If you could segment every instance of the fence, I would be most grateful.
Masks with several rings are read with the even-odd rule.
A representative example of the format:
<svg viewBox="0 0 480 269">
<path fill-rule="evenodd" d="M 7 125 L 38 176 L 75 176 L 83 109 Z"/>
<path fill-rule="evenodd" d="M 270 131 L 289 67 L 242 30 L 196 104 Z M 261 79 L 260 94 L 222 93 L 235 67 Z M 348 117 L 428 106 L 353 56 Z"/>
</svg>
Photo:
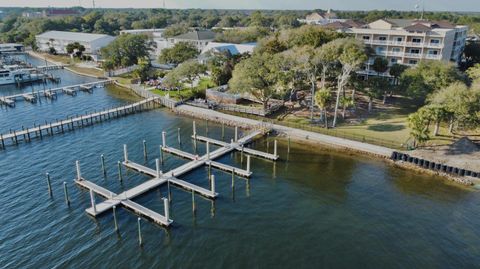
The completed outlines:
<svg viewBox="0 0 480 269">
<path fill-rule="evenodd" d="M 171 109 L 175 108 L 177 106 L 182 103 L 182 102 L 167 98 L 167 97 L 154 94 L 140 86 L 141 85 L 130 85 L 129 87 L 133 92 L 139 96 L 147 99 L 150 98 L 156 97 L 159 103 L 162 105 Z"/>
<path fill-rule="evenodd" d="M 107 77 L 117 76 L 134 71 L 139 66 L 135 65 L 134 65 L 124 68 L 113 70 L 108 71 L 103 74 Z"/>
</svg>

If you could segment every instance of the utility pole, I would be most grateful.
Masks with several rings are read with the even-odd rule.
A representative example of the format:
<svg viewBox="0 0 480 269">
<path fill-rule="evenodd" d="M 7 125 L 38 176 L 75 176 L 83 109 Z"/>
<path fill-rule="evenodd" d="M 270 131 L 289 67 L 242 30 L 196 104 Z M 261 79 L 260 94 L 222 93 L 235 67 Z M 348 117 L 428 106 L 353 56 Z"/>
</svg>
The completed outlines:
<svg viewBox="0 0 480 269">
<path fill-rule="evenodd" d="M 95 0 L 92 0 L 92 6 L 94 10 L 95 8 Z"/>
</svg>

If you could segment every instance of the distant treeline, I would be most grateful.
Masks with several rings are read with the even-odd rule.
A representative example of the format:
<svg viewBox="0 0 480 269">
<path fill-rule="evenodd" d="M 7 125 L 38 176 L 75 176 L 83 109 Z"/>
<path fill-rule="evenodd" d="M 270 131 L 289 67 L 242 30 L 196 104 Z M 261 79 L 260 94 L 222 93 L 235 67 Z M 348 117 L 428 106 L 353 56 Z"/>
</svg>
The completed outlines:
<svg viewBox="0 0 480 269">
<path fill-rule="evenodd" d="M 176 9 L 86 9 L 77 6 L 75 9 L 82 15 L 54 18 L 26 18 L 21 16 L 23 12 L 43 11 L 45 9 L 23 8 L 2 8 L 3 18 L 0 24 L 0 42 L 17 42 L 29 45 L 34 45 L 34 35 L 50 30 L 57 30 L 100 33 L 116 35 L 122 30 L 148 28 L 164 28 L 171 27 L 175 29 L 187 29 L 191 27 L 202 28 L 223 27 L 243 27 L 252 26 L 276 29 L 294 28 L 300 26 L 298 19 L 313 11 L 290 11 L 268 10 L 257 11 L 247 10 L 224 10 Z M 348 18 L 362 20 L 366 22 L 370 22 L 380 18 L 419 18 L 419 12 L 385 11 L 335 11 L 340 18 Z M 453 23 L 469 25 L 473 31 L 480 33 L 480 13 L 426 12 L 423 18 L 435 20 L 447 20 Z"/>
</svg>

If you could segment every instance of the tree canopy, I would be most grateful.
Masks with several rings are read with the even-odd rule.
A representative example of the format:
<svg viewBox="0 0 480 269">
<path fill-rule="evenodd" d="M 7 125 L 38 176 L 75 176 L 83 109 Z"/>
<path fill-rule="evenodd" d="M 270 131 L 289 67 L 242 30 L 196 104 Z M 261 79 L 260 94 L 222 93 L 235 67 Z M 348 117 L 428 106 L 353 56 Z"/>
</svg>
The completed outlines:
<svg viewBox="0 0 480 269">
<path fill-rule="evenodd" d="M 189 43 L 183 42 L 179 42 L 172 47 L 163 49 L 159 57 L 159 62 L 169 64 L 174 64 L 176 65 L 188 60 L 192 59 L 198 56 L 199 52 L 197 48 L 193 45 Z"/>
<path fill-rule="evenodd" d="M 143 59 L 148 58 L 153 47 L 153 45 L 146 35 L 136 35 L 126 34 L 120 36 L 117 38 L 107 46 L 101 49 L 102 56 L 105 60 L 104 67 L 108 70 L 121 67 L 126 67 L 138 64 L 139 59 Z"/>
</svg>

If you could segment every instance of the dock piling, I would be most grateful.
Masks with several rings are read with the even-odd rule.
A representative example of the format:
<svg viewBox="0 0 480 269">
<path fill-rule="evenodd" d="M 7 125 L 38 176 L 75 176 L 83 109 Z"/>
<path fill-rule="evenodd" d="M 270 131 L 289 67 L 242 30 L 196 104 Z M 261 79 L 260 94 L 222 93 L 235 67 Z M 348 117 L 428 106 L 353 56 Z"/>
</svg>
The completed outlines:
<svg viewBox="0 0 480 269">
<path fill-rule="evenodd" d="M 163 148 L 164 147 L 160 146 L 160 160 L 162 165 L 164 162 L 163 152 Z"/>
<path fill-rule="evenodd" d="M 77 179 L 78 181 L 82 180 L 81 173 L 80 164 L 78 160 L 77 159 L 76 164 Z"/>
<path fill-rule="evenodd" d="M 233 168 L 232 171 L 231 177 L 232 175 L 231 182 L 231 186 L 233 190 L 235 187 L 235 168 Z"/>
<path fill-rule="evenodd" d="M 124 160 L 127 164 L 128 160 L 128 154 L 127 145 L 125 144 L 123 146 L 124 156 Z"/>
<path fill-rule="evenodd" d="M 164 206 L 164 212 L 165 218 L 166 218 L 168 222 L 170 218 L 169 203 L 169 199 L 165 198 L 163 198 Z"/>
<path fill-rule="evenodd" d="M 211 159 L 210 158 L 210 153 L 209 144 L 210 144 L 208 140 L 206 143 L 206 152 L 207 160 Z"/>
<path fill-rule="evenodd" d="M 235 126 L 235 134 L 234 141 L 237 142 L 238 140 L 238 126 Z"/>
<path fill-rule="evenodd" d="M 147 159 L 148 155 L 147 154 L 147 149 L 146 140 L 143 140 L 143 151 L 144 159 Z"/>
<path fill-rule="evenodd" d="M 160 160 L 158 158 L 154 161 L 156 161 L 156 169 L 157 177 L 160 178 L 162 171 L 161 173 L 160 166 Z"/>
<path fill-rule="evenodd" d="M 118 175 L 119 181 L 121 181 L 122 183 L 123 179 L 123 178 L 121 166 L 121 162 L 119 161 L 117 162 L 118 170 Z"/>
<path fill-rule="evenodd" d="M 247 170 L 246 168 L 248 174 L 249 172 L 250 174 L 250 155 L 247 155 Z"/>
<path fill-rule="evenodd" d="M 196 123 L 197 122 L 193 121 L 193 136 L 196 136 L 197 132 L 196 134 Z"/>
<path fill-rule="evenodd" d="M 96 215 L 97 210 L 96 212 L 96 209 L 95 196 L 93 195 L 95 195 L 92 189 L 90 189 L 90 197 L 91 205 L 93 209 L 93 211 Z"/>
<path fill-rule="evenodd" d="M 64 190 L 65 201 L 67 205 L 70 205 L 69 195 L 68 194 L 67 183 L 65 182 L 63 182 Z"/>
<path fill-rule="evenodd" d="M 162 131 L 162 146 L 165 147 L 166 147 L 166 132 L 164 131 Z"/>
<path fill-rule="evenodd" d="M 106 175 L 106 171 L 105 162 L 104 154 L 101 154 L 101 162 L 102 172 L 104 176 Z"/>
<path fill-rule="evenodd" d="M 225 123 L 226 122 L 222 121 L 222 141 L 224 141 L 225 135 Z"/>
<path fill-rule="evenodd" d="M 138 225 L 138 229 L 139 245 L 142 246 L 143 244 L 142 240 L 141 227 L 141 219 L 139 216 L 137 220 Z"/>
<path fill-rule="evenodd" d="M 113 209 L 113 213 L 114 223 L 115 231 L 118 231 L 118 225 L 116 215 L 116 206 L 113 206 L 112 209 Z"/>
<path fill-rule="evenodd" d="M 177 128 L 177 134 L 178 144 L 181 145 L 181 139 L 180 128 Z"/>
<path fill-rule="evenodd" d="M 288 142 L 287 153 L 290 153 L 290 146 L 291 140 L 290 142 L 291 139 L 289 134 L 288 138 Z"/>
<path fill-rule="evenodd" d="M 215 194 L 215 176 L 213 175 L 211 175 L 211 188 L 212 194 Z"/>
<path fill-rule="evenodd" d="M 49 196 L 52 197 L 52 193 L 51 182 L 49 173 L 46 173 L 46 177 L 48 190 Z"/>
<path fill-rule="evenodd" d="M 193 189 L 192 192 L 192 211 L 195 215 L 196 210 L 195 201 L 195 193 Z"/>
<path fill-rule="evenodd" d="M 277 156 L 277 140 L 274 140 L 274 154 L 272 155 Z"/>
</svg>

